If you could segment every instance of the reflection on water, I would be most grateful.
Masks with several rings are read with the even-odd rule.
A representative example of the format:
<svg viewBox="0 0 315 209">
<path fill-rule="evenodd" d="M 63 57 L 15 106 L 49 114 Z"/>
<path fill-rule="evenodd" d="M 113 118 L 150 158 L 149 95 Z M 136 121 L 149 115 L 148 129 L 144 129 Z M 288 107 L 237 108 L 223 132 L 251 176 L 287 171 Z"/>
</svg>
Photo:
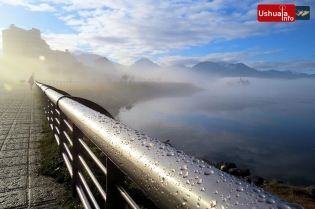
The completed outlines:
<svg viewBox="0 0 315 209">
<path fill-rule="evenodd" d="M 250 168 L 252 175 L 260 175 L 268 180 L 276 179 L 296 185 L 308 185 L 315 184 L 315 92 L 315 81 L 310 80 L 302 81 L 268 81 L 268 85 L 264 82 L 258 81 L 249 87 L 230 88 L 224 85 L 224 82 L 208 86 L 209 90 L 196 94 L 191 97 L 179 98 L 165 98 L 137 103 L 131 108 L 121 109 L 119 118 L 127 125 L 162 141 L 169 140 L 173 146 L 195 156 L 213 161 L 222 161 L 235 162 L 241 169 Z"/>
</svg>

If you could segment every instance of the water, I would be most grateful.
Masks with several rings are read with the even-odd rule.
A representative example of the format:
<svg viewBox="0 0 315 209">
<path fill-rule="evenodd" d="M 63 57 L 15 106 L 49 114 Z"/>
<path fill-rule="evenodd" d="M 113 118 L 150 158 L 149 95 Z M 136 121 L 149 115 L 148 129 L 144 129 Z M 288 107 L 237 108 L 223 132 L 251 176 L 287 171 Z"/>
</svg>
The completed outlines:
<svg viewBox="0 0 315 209">
<path fill-rule="evenodd" d="M 196 157 L 203 158 L 213 161 L 224 161 L 237 163 L 238 168 L 244 169 L 249 168 L 252 175 L 258 175 L 268 180 L 277 179 L 291 184 L 308 186 L 315 183 L 315 80 L 295 80 L 291 81 L 281 80 L 269 80 L 251 79 L 251 86 L 226 86 L 226 80 L 217 81 L 206 86 L 208 90 L 196 94 L 190 97 L 166 98 L 155 99 L 137 103 L 130 109 L 121 108 L 119 118 L 127 125 L 162 141 L 170 140 L 172 146 Z"/>
</svg>

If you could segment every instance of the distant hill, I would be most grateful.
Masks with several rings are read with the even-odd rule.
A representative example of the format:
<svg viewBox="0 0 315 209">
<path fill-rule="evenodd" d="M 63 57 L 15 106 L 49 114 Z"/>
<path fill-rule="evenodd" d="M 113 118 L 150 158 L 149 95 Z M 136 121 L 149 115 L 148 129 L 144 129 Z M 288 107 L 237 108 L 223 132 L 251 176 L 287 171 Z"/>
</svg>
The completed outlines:
<svg viewBox="0 0 315 209">
<path fill-rule="evenodd" d="M 183 64 L 178 64 L 174 65 L 167 67 L 167 69 L 172 70 L 182 70 L 186 72 L 187 71 L 191 71 L 191 68 L 186 66 Z"/>
<path fill-rule="evenodd" d="M 193 66 L 191 69 L 196 72 L 199 73 L 212 75 L 220 77 L 246 77 L 269 78 L 282 78 L 286 79 L 305 78 L 315 78 L 315 75 L 312 75 L 290 71 L 278 71 L 273 69 L 268 71 L 259 71 L 248 66 L 242 63 L 230 64 L 232 63 L 217 62 L 217 63 L 209 61 L 205 61 L 207 62 L 201 62 Z"/>
<path fill-rule="evenodd" d="M 107 58 L 96 54 L 82 53 L 84 54 L 73 54 L 73 56 L 75 56 L 78 61 L 83 63 L 84 65 L 92 67 L 96 67 L 95 64 L 96 61 L 104 58 L 107 59 L 102 61 L 106 61 L 111 62 L 106 64 L 110 65 L 112 64 L 115 68 L 116 69 L 120 71 L 124 71 L 128 70 L 128 67 L 124 65 L 108 60 Z"/>
<path fill-rule="evenodd" d="M 75 56 L 78 61 L 83 63 L 84 65 L 94 67 L 94 64 L 95 60 L 102 58 L 102 56 L 95 54 L 91 54 L 85 53 L 87 54 L 82 54 L 76 55 L 78 54 L 73 54 L 73 56 Z"/>
<path fill-rule="evenodd" d="M 192 67 L 192 70 L 203 73 L 212 74 L 216 75 L 221 77 L 221 76 L 225 77 L 226 76 L 230 77 L 230 76 L 255 77 L 259 77 L 263 73 L 262 72 L 249 67 L 246 65 L 242 63 L 232 64 L 220 62 L 218 63 L 207 61 L 199 63 Z"/>
<path fill-rule="evenodd" d="M 161 68 L 161 67 L 150 60 L 146 58 L 141 58 L 141 59 L 137 61 L 132 65 L 129 68 L 137 70 L 153 69 L 157 69 Z"/>
<path fill-rule="evenodd" d="M 193 66 L 192 69 L 193 70 L 196 72 L 206 74 L 212 74 L 223 75 L 227 74 L 227 68 L 223 67 L 224 66 L 219 65 L 216 63 L 209 61 L 205 61 L 207 62 L 201 62 Z"/>
<path fill-rule="evenodd" d="M 252 68 L 248 66 L 243 63 L 235 63 L 237 64 L 222 62 L 217 62 L 207 61 L 198 63 L 191 68 L 186 66 L 182 64 L 178 64 L 170 67 L 164 68 L 161 67 L 147 58 L 142 58 L 129 67 L 110 61 L 105 58 L 102 62 L 103 67 L 107 69 L 116 69 L 121 72 L 130 73 L 135 73 L 139 72 L 144 73 L 149 69 L 154 70 L 156 74 L 159 71 L 176 69 L 177 70 L 183 70 L 183 72 L 189 71 L 193 73 L 197 73 L 201 75 L 205 75 L 219 77 L 246 77 L 269 78 L 281 78 L 285 79 L 306 78 L 315 78 L 314 74 L 312 75 L 304 73 L 300 73 L 292 71 L 280 71 L 273 69 L 266 71 L 260 71 Z M 73 54 L 79 62 L 83 63 L 87 66 L 95 67 L 95 61 L 105 57 L 95 54 L 85 54 Z"/>
<path fill-rule="evenodd" d="M 292 71 L 286 70 L 288 71 L 279 71 L 272 69 L 273 70 L 264 71 L 263 74 L 265 78 L 285 78 L 289 79 L 300 78 L 315 78 L 315 75 L 311 75 L 304 73 L 300 73 Z"/>
<path fill-rule="evenodd" d="M 107 72 L 115 72 L 116 70 L 116 69 L 113 63 L 110 61 L 105 57 L 101 57 L 101 58 L 95 60 L 94 63 L 95 68 L 100 69 L 98 70 L 103 70 Z"/>
<path fill-rule="evenodd" d="M 109 61 L 111 62 L 112 62 L 112 63 L 115 67 L 117 70 L 123 71 L 127 71 L 130 69 L 126 66 L 115 62 Z"/>
</svg>

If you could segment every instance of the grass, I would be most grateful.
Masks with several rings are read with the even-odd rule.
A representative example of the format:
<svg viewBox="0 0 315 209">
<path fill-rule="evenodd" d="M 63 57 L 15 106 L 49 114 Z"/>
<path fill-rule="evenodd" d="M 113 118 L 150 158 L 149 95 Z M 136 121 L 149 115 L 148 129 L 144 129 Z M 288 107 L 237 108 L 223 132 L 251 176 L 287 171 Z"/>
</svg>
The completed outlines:
<svg viewBox="0 0 315 209">
<path fill-rule="evenodd" d="M 279 183 L 278 181 L 272 180 L 274 181 L 269 182 L 266 187 L 263 188 L 265 191 L 275 195 L 284 200 L 288 202 L 295 203 L 297 203 L 301 205 L 306 209 L 315 209 L 315 193 L 311 191 L 311 189 L 303 187 L 292 186 L 287 184 Z"/>
<path fill-rule="evenodd" d="M 72 196 L 72 189 L 71 178 L 66 167 L 64 162 L 60 154 L 59 149 L 56 142 L 53 137 L 53 133 L 50 127 L 43 110 L 41 105 L 39 108 L 42 114 L 43 120 L 42 127 L 42 131 L 43 137 L 40 143 L 39 147 L 41 154 L 42 158 L 40 167 L 38 172 L 42 175 L 51 177 L 55 179 L 59 183 L 64 185 L 65 191 L 64 199 L 62 207 L 72 209 L 78 209 L 83 208 L 79 199 Z"/>
</svg>

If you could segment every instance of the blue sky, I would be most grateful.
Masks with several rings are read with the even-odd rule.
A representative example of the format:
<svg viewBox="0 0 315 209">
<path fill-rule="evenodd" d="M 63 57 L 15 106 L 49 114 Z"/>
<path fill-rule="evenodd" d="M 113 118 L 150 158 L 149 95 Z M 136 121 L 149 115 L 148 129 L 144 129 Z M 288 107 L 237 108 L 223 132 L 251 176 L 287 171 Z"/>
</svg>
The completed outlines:
<svg viewBox="0 0 315 209">
<path fill-rule="evenodd" d="M 99 54 L 105 56 L 111 60 L 126 65 L 130 65 L 141 57 L 147 57 L 162 66 L 167 66 L 181 63 L 190 66 L 202 61 L 222 61 L 234 63 L 242 62 L 258 70 L 267 70 L 271 69 L 284 70 L 291 70 L 300 72 L 315 73 L 315 23 L 314 19 L 315 1 L 310 0 L 292 1 L 283 0 L 265 1 L 245 0 L 241 1 L 235 0 L 215 0 L 211 1 L 201 0 L 171 0 L 167 1 L 145 0 L 138 1 L 132 0 L 35 0 L 0 0 L 0 29 L 7 29 L 11 24 L 27 30 L 34 28 L 41 30 L 43 39 L 54 49 L 75 51 L 76 52 L 82 51 Z M 291 3 L 301 6 L 311 6 L 311 20 L 305 21 L 297 21 L 293 23 L 263 23 L 257 21 L 257 5 L 263 3 Z"/>
</svg>

